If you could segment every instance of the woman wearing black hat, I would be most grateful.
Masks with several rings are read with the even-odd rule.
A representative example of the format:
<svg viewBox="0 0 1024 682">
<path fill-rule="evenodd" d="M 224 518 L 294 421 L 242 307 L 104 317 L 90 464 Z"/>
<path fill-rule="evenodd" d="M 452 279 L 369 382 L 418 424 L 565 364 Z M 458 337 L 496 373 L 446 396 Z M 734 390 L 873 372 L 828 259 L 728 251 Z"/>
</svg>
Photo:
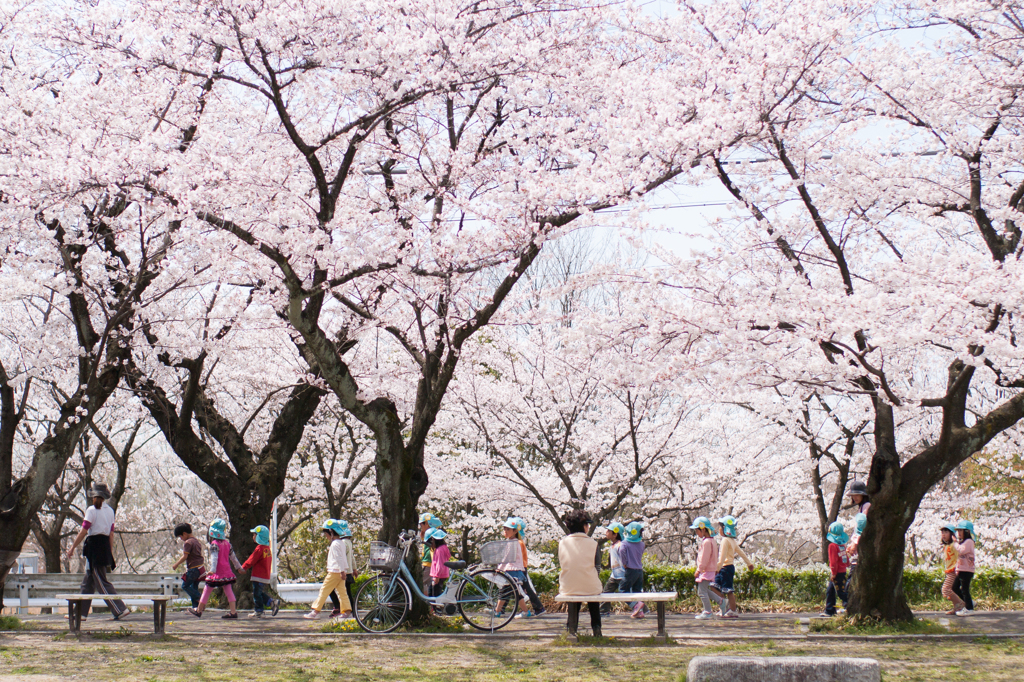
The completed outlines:
<svg viewBox="0 0 1024 682">
<path fill-rule="evenodd" d="M 850 486 L 848 493 L 853 503 L 852 506 L 856 507 L 859 513 L 867 514 L 871 505 L 866 484 L 861 481 L 854 481 Z"/>
<path fill-rule="evenodd" d="M 83 554 L 87 562 L 86 573 L 81 586 L 80 594 L 92 594 L 98 592 L 102 595 L 117 595 L 116 590 L 106 577 L 106 569 L 115 567 L 112 551 L 111 535 L 114 529 L 115 512 L 106 502 L 111 496 L 108 488 L 105 484 L 97 483 L 90 488 L 88 495 L 92 502 L 85 513 L 82 528 L 67 553 L 67 559 L 71 559 L 77 546 L 85 539 Z M 105 600 L 115 620 L 120 620 L 129 614 L 129 610 L 120 599 L 111 600 Z M 88 601 L 82 605 L 82 620 L 87 617 L 92 603 Z"/>
</svg>

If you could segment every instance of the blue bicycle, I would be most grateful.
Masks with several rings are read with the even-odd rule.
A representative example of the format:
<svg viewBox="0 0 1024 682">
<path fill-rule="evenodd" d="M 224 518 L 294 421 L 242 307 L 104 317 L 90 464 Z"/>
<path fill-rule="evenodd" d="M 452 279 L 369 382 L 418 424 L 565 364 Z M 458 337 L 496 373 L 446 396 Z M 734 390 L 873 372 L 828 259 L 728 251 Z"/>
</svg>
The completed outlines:
<svg viewBox="0 0 1024 682">
<path fill-rule="evenodd" d="M 402 532 L 399 538 L 399 547 L 392 547 L 382 542 L 371 542 L 369 568 L 380 572 L 364 583 L 356 593 L 353 609 L 355 618 L 360 627 L 368 632 L 383 634 L 392 632 L 402 624 L 412 608 L 414 595 L 422 601 L 453 615 L 457 610 L 468 625 L 479 630 L 493 632 L 507 625 L 515 616 L 517 604 L 515 599 L 507 600 L 510 590 L 516 590 L 515 581 L 503 571 L 475 566 L 469 567 L 466 561 L 451 561 L 444 563 L 452 571 L 444 594 L 437 597 L 428 597 L 422 592 L 405 563 L 405 559 L 418 536 L 415 530 Z M 498 602 L 508 600 L 507 608 L 498 611 Z"/>
</svg>

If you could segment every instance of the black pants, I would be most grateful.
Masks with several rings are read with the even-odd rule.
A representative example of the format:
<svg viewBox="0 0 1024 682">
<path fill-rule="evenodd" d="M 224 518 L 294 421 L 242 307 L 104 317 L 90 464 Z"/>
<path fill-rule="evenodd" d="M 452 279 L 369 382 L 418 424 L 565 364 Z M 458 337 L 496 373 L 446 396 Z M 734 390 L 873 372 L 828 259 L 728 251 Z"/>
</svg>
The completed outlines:
<svg viewBox="0 0 1024 682">
<path fill-rule="evenodd" d="M 106 577 L 107 566 L 92 566 L 91 562 L 87 562 L 87 570 L 81 585 L 81 594 L 89 594 L 98 593 L 102 595 L 117 595 L 116 590 Z M 116 599 L 109 599 L 105 601 L 116 619 L 126 612 L 127 608 L 123 601 Z M 91 607 L 91 601 L 85 601 L 82 606 L 81 617 L 86 619 Z"/>
<path fill-rule="evenodd" d="M 837 594 L 841 600 L 845 609 L 848 601 L 848 596 L 846 588 L 847 574 L 844 572 L 836 575 L 835 578 L 829 581 L 826 596 L 825 609 L 825 613 L 829 615 L 833 615 L 837 614 L 836 603 Z"/>
<path fill-rule="evenodd" d="M 446 587 L 447 579 L 440 579 L 436 585 L 432 583 L 430 587 L 430 591 L 427 596 L 434 597 L 438 597 L 444 594 Z"/>
<path fill-rule="evenodd" d="M 616 578 L 610 577 L 601 590 L 606 593 L 611 593 L 618 592 L 620 580 Z M 607 603 L 602 603 L 600 611 L 603 615 L 611 615 L 611 602 Z"/>
<path fill-rule="evenodd" d="M 974 605 L 970 592 L 970 585 L 974 575 L 973 572 L 962 572 L 957 572 L 952 587 L 953 592 L 965 603 L 967 610 L 974 610 Z"/>
<path fill-rule="evenodd" d="M 597 602 L 587 602 L 588 609 L 590 615 L 591 625 L 594 636 L 601 636 L 601 603 Z M 583 604 L 570 602 L 568 605 L 568 612 L 567 629 L 570 633 L 575 635 L 577 633 L 580 608 Z"/>
</svg>

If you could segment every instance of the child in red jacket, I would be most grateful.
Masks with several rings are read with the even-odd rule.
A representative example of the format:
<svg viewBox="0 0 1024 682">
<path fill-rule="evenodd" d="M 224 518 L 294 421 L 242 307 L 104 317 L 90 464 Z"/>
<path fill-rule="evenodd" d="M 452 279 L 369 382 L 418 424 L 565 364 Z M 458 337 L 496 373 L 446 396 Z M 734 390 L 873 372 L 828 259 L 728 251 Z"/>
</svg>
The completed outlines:
<svg viewBox="0 0 1024 682">
<path fill-rule="evenodd" d="M 820 616 L 831 617 L 837 614 L 836 603 L 837 594 L 842 601 L 844 610 L 847 604 L 848 598 L 846 587 L 847 573 L 850 565 L 845 546 L 850 539 L 842 523 L 837 521 L 830 525 L 827 537 L 829 544 L 828 549 L 831 578 L 827 588 L 825 610 Z"/>
<path fill-rule="evenodd" d="M 271 582 L 272 558 L 270 547 L 269 529 L 265 526 L 259 525 L 249 531 L 254 534 L 253 539 L 257 544 L 256 549 L 242 565 L 242 570 L 251 570 L 251 581 L 253 589 L 254 611 L 248 618 L 262 618 L 265 607 L 271 607 L 273 617 L 279 613 L 279 600 L 274 600 L 265 591 L 265 586 Z"/>
</svg>

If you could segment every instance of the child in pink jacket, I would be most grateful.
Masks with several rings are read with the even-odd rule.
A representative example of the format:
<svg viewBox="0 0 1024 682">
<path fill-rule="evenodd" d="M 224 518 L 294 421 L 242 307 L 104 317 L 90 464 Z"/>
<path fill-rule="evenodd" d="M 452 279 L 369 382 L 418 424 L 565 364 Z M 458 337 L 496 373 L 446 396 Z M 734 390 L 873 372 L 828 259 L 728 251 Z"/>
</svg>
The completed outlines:
<svg viewBox="0 0 1024 682">
<path fill-rule="evenodd" d="M 696 530 L 700 543 L 695 580 L 698 588 L 698 594 L 703 604 L 703 611 L 695 617 L 701 620 L 713 618 L 713 613 L 711 604 L 712 600 L 721 608 L 722 597 L 711 591 L 711 586 L 715 578 L 718 560 L 718 548 L 711 536 L 716 532 L 710 519 L 706 517 L 698 517 L 690 527 L 690 529 Z"/>
</svg>

